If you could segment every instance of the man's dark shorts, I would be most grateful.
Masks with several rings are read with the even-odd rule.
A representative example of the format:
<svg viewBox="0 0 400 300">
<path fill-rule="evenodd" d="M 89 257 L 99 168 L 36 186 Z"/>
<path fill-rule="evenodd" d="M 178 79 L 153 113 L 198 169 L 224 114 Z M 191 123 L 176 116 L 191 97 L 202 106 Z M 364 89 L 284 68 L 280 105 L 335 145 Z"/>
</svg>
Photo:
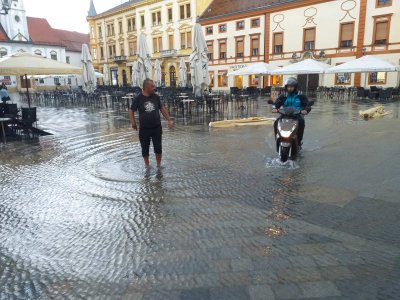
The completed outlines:
<svg viewBox="0 0 400 300">
<path fill-rule="evenodd" d="M 142 155 L 143 157 L 147 157 L 149 156 L 150 146 L 152 140 L 155 154 L 162 154 L 162 128 L 163 127 L 159 126 L 158 127 L 149 129 L 147 128 L 140 128 L 139 131 L 139 137 L 142 149 Z"/>
</svg>

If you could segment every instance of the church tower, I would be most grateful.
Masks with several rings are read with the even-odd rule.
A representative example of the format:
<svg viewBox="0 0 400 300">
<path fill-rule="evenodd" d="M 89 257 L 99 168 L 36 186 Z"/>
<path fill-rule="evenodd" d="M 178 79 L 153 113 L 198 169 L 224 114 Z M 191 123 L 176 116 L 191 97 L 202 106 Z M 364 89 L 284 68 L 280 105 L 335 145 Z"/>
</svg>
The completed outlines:
<svg viewBox="0 0 400 300">
<path fill-rule="evenodd" d="M 0 19 L 1 23 L 9 38 L 14 41 L 27 42 L 30 40 L 29 35 L 27 23 L 26 13 L 23 0 L 7 0 L 10 4 L 10 9 L 7 15 L 2 15 Z"/>
</svg>

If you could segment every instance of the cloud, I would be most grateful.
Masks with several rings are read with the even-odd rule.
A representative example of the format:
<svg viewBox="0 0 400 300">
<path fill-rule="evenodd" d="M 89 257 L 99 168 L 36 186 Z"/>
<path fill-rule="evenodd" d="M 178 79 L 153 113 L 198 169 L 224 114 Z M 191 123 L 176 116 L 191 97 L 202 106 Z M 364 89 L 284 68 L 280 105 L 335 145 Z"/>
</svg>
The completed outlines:
<svg viewBox="0 0 400 300">
<path fill-rule="evenodd" d="M 86 18 L 89 7 L 90 0 L 70 0 L 66 1 L 54 0 L 24 0 L 27 16 L 45 18 L 48 20 L 52 27 L 62 29 L 87 33 L 89 32 L 88 24 Z M 99 13 L 115 6 L 121 3 L 121 0 L 95 0 L 94 2 L 97 12 Z"/>
</svg>

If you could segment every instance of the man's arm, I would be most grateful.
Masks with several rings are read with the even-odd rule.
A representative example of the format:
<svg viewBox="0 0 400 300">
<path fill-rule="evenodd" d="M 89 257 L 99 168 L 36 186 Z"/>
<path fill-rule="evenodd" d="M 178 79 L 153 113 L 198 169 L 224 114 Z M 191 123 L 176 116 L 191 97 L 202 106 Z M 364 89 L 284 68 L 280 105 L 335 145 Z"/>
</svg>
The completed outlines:
<svg viewBox="0 0 400 300">
<path fill-rule="evenodd" d="M 301 95 L 301 104 L 304 109 L 302 110 L 304 111 L 308 114 L 311 110 L 311 106 L 309 102 L 308 97 L 305 95 Z"/>
<path fill-rule="evenodd" d="M 170 117 L 169 113 L 165 107 L 163 106 L 161 106 L 160 110 L 163 116 L 168 122 L 168 126 L 171 130 L 172 129 L 174 125 L 173 122 Z"/>
<path fill-rule="evenodd" d="M 132 128 L 136 130 L 137 130 L 137 126 L 135 116 L 135 112 L 131 109 L 129 109 L 129 116 Z"/>
<path fill-rule="evenodd" d="M 280 94 L 276 100 L 274 104 L 274 108 L 278 109 L 283 105 L 285 96 L 283 95 L 285 94 Z"/>
<path fill-rule="evenodd" d="M 283 104 L 284 99 L 284 95 L 282 94 L 280 94 L 274 103 L 273 106 L 272 112 L 275 113 L 277 113 L 279 109 Z"/>
</svg>

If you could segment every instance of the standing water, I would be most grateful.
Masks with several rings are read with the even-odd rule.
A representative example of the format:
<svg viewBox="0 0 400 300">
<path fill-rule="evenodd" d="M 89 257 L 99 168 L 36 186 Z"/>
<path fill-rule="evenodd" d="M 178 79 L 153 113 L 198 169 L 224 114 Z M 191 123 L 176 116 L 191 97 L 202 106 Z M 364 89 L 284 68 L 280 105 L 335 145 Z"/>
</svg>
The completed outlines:
<svg viewBox="0 0 400 300">
<path fill-rule="evenodd" d="M 265 299 L 298 298 L 361 299 L 400 299 L 400 247 L 399 230 L 400 194 L 399 101 L 384 105 L 392 113 L 384 118 L 366 121 L 358 118 L 358 111 L 374 105 L 363 101 L 344 102 L 318 101 L 306 121 L 304 147 L 297 160 L 283 165 L 278 161 L 271 126 L 209 129 L 206 121 L 186 125 L 187 119 L 176 119 L 176 130 L 164 130 L 164 169 L 146 171 L 143 166 L 137 133 L 130 128 L 127 113 L 104 109 L 44 107 L 37 109 L 41 128 L 54 134 L 37 140 L 15 141 L 0 149 L 0 299 Z M 258 115 L 270 116 L 270 106 L 260 99 Z"/>
</svg>

